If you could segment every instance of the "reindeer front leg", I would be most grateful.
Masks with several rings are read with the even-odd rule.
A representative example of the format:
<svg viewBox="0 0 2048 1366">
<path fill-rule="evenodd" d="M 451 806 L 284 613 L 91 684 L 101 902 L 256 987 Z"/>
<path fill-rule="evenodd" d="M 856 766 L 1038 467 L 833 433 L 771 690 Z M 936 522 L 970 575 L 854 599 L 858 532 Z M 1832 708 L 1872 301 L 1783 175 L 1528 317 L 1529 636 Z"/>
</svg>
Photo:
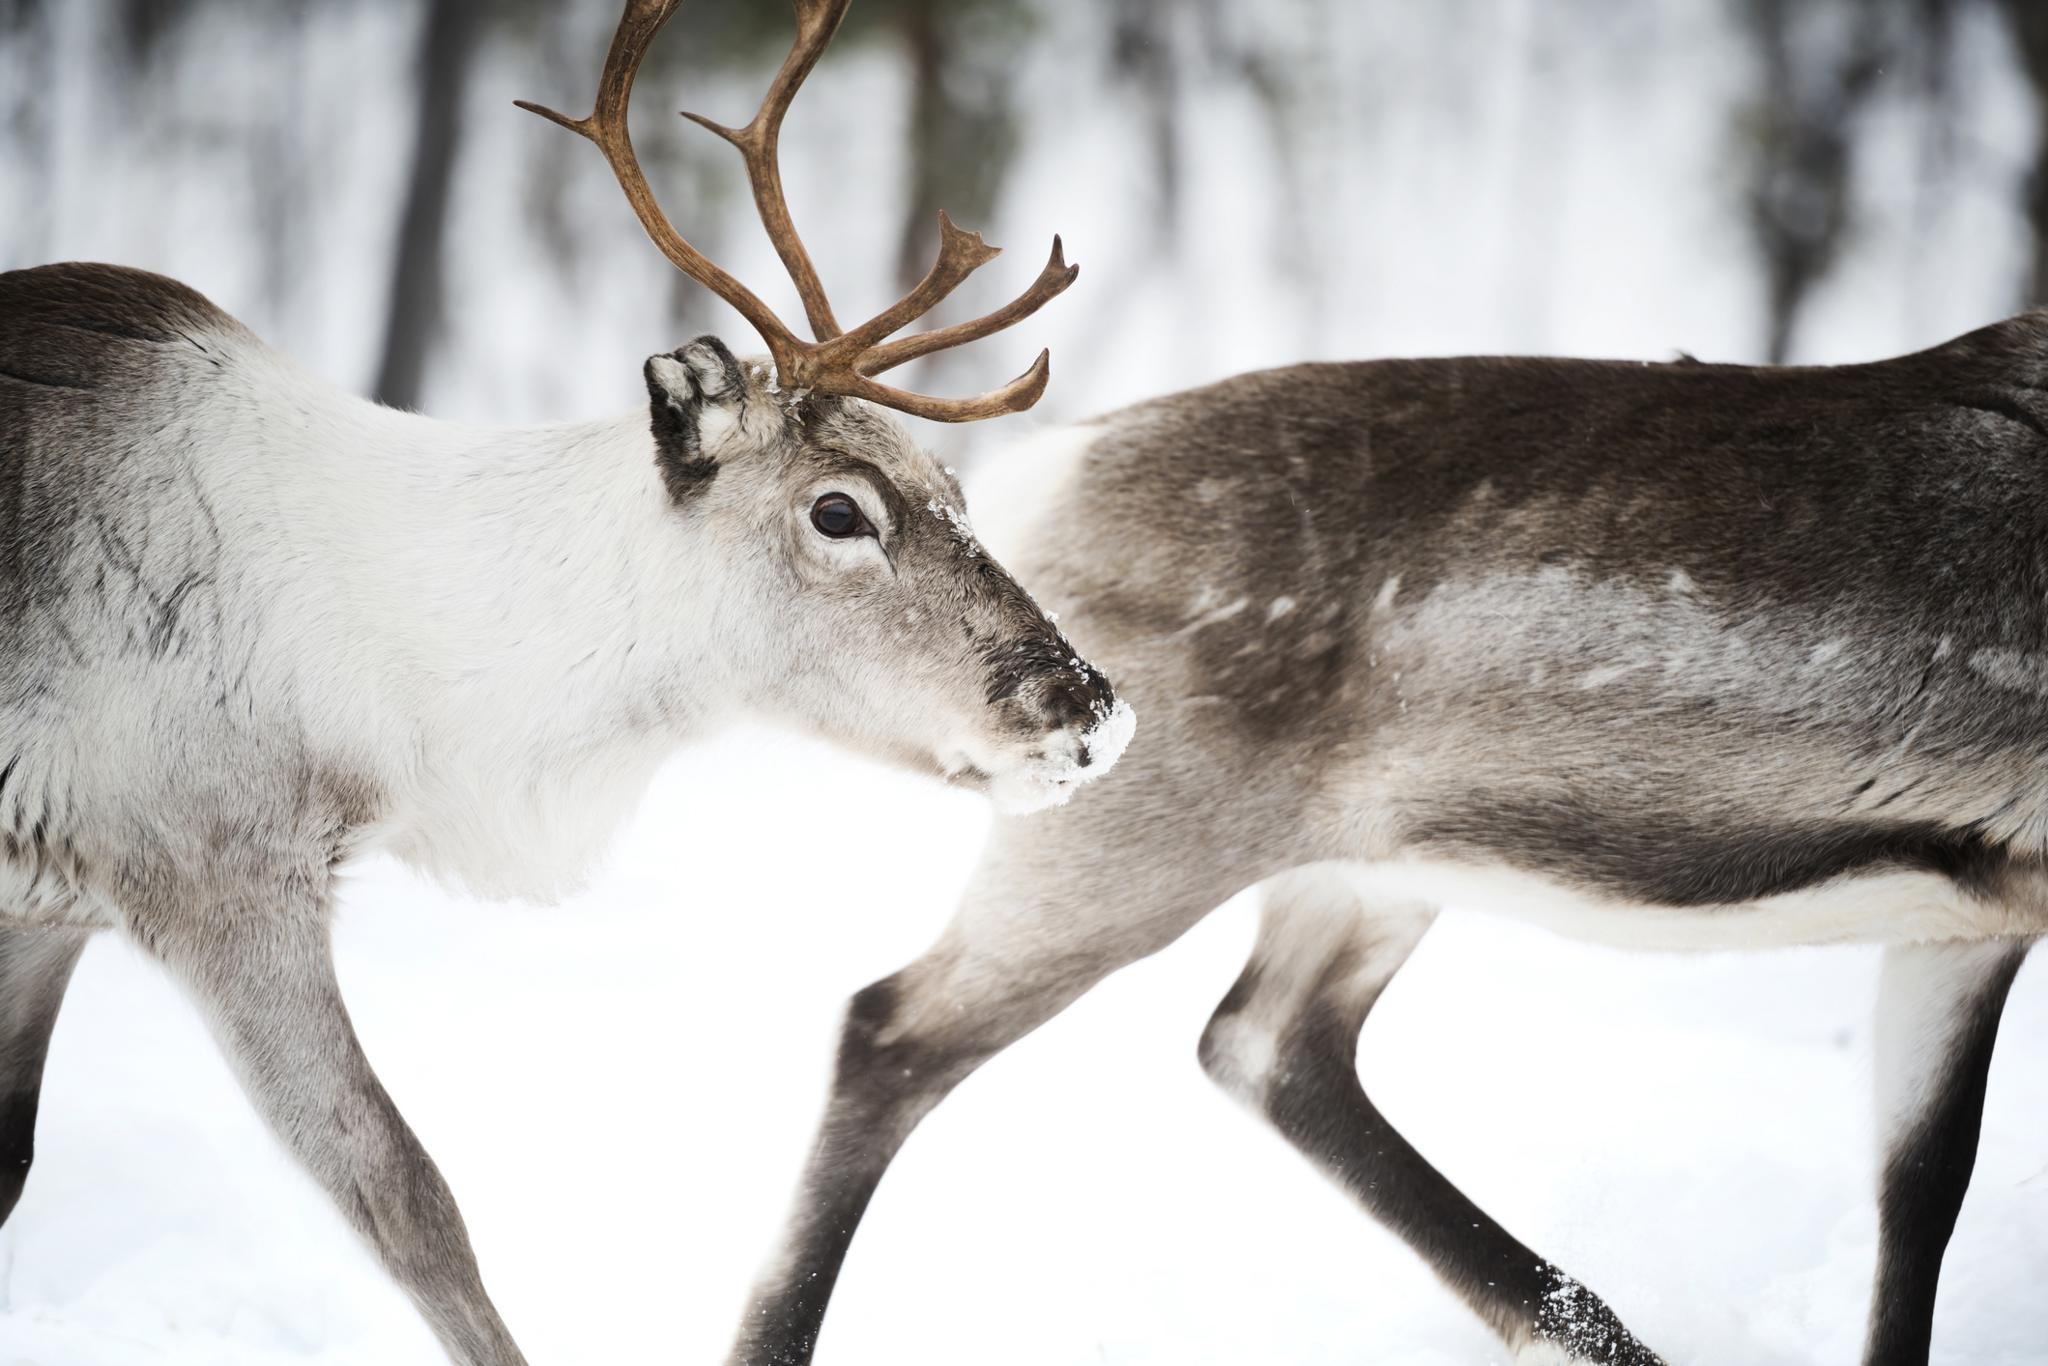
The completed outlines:
<svg viewBox="0 0 2048 1366">
<path fill-rule="evenodd" d="M 898 973 L 857 993 L 849 1005 L 827 1105 L 779 1248 L 759 1277 L 727 1366 L 806 1366 L 812 1359 L 830 1295 L 861 1218 L 884 1172 L 914 1127 L 969 1073 L 1078 999 L 1109 973 L 1163 947 L 1237 889 L 1240 880 L 1191 818 L 1179 838 L 1160 826 L 1161 808 L 1132 812 L 1145 785 L 1119 773 L 1106 780 L 1098 801 L 1001 822 L 958 912 L 933 948 Z M 1128 851 L 1123 861 L 1088 856 L 1097 845 Z"/>
<path fill-rule="evenodd" d="M 83 931 L 0 926 L 0 1225 L 4 1225 L 22 1193 L 34 1152 L 34 1134 L 45 1060 L 57 1014 L 70 977 L 87 939 Z"/>
<path fill-rule="evenodd" d="M 274 896 L 230 895 L 161 915 L 130 915 L 133 936 L 165 965 L 195 999 L 245 1090 L 277 1136 L 323 1187 L 420 1310 L 453 1361 L 462 1366 L 523 1366 L 524 1359 L 487 1296 L 454 1197 L 371 1069 L 344 1008 L 332 964 L 327 897 L 302 889 L 276 888 Z"/>
</svg>

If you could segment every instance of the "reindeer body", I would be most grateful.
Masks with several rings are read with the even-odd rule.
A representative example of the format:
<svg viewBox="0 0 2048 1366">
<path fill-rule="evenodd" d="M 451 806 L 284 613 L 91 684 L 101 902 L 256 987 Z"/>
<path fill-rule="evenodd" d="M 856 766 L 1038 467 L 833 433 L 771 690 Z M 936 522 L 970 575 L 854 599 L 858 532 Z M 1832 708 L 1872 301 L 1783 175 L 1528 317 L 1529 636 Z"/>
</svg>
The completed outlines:
<svg viewBox="0 0 2048 1366">
<path fill-rule="evenodd" d="M 380 849 L 479 892 L 548 899 L 573 884 L 665 757 L 685 740 L 740 712 L 777 720 L 1022 805 L 1057 799 L 1116 762 L 1131 716 L 1017 584 L 964 533 L 952 475 L 865 402 L 777 390 L 771 371 L 707 338 L 646 363 L 649 408 L 615 421 L 500 432 L 399 414 L 339 393 L 302 373 L 189 288 L 140 271 L 75 264 L 0 274 L 0 1221 L 15 1207 L 30 1163 L 43 1059 L 67 980 L 90 932 L 117 929 L 159 960 L 193 998 L 262 1114 L 366 1238 L 463 1366 L 516 1366 L 522 1358 L 484 1292 L 453 1197 L 368 1065 L 338 995 L 327 932 L 335 873 L 351 856 Z"/>
<path fill-rule="evenodd" d="M 1132 677 L 1178 673 L 1192 694 L 1169 705 L 1205 754 L 1234 768 L 1248 788 L 1287 775 L 1277 802 L 1317 856 L 1359 864 L 1385 893 L 1525 910 L 1594 937 L 1654 948 L 1947 938 L 2034 932 L 2048 923 L 2041 862 L 2048 840 L 2048 438 L 2030 409 L 2048 365 L 2048 320 L 2035 315 L 1894 362 L 1821 370 L 1487 359 L 1299 367 L 1148 405 L 1103 422 L 1051 517 L 1091 558 L 1044 550 L 1026 554 Z"/>
<path fill-rule="evenodd" d="M 644 413 L 581 426 L 520 432 L 467 428 L 380 408 L 320 384 L 183 286 L 138 273 L 83 268 L 11 276 L 0 323 L 10 405 L 0 410 L 11 485 L 0 733 L 9 739 L 0 811 L 10 854 L 0 914 L 111 926 L 135 849 L 158 849 L 199 879 L 215 877 L 221 845 L 320 870 L 344 854 L 375 846 L 486 893 L 548 898 L 571 884 L 661 759 L 661 736 L 678 741 L 720 711 L 719 667 L 682 585 L 714 569 L 702 546 L 673 534 Z"/>
<path fill-rule="evenodd" d="M 1997 1013 L 2031 937 L 2048 928 L 2048 401 L 2048 317 L 2029 315 L 1878 365 L 1802 369 L 1488 358 L 1296 366 L 1164 398 L 1054 436 L 1016 460 L 1020 482 L 1066 466 L 1020 549 L 994 537 L 1148 716 L 1145 734 L 1116 774 L 1070 808 L 999 826 L 955 920 L 928 954 L 854 998 L 841 1041 L 836 1083 L 786 1238 L 742 1324 L 734 1366 L 808 1360 L 852 1225 L 901 1136 L 961 1078 L 1119 966 L 1165 945 L 1239 889 L 1264 885 L 1266 911 L 1253 959 L 1201 1038 L 1203 1066 L 1413 1245 L 1526 1362 L 1656 1362 L 1605 1304 L 1497 1226 L 1387 1126 L 1357 1081 L 1353 1050 L 1366 1013 L 1444 903 L 1525 915 L 1570 934 L 1633 947 L 1696 948 L 1877 941 L 1888 947 L 1879 1042 L 1885 1153 L 1883 1250 L 1867 1362 L 1925 1362 L 1938 1264 L 1968 1177 Z"/>
</svg>

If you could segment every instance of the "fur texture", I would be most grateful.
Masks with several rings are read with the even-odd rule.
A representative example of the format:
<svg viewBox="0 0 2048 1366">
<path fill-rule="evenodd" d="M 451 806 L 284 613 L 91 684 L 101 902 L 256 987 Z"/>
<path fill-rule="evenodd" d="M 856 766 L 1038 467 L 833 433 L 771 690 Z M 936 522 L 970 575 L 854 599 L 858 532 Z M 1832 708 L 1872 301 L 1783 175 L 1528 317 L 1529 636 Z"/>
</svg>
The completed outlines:
<svg viewBox="0 0 2048 1366">
<path fill-rule="evenodd" d="M 1265 884 L 1267 908 L 1253 959 L 1202 1035 L 1209 1073 L 1412 1246 L 1524 1361 L 1657 1362 L 1611 1307 L 1483 1214 L 1382 1119 L 1355 1074 L 1356 1032 L 1441 903 L 1499 910 L 1605 943 L 1672 949 L 1869 941 L 1895 945 L 1886 1028 L 1927 1042 L 1886 1048 L 1884 1273 L 1868 1351 L 1872 1366 L 1924 1364 L 1935 1275 L 1967 1176 L 1998 1002 L 2027 944 L 2048 926 L 2048 315 L 2030 314 L 1895 361 L 1809 370 L 1488 357 L 1294 366 L 1163 398 L 1033 443 L 1065 468 L 1014 558 L 1146 711 L 1146 730 L 1116 773 L 1070 810 L 1002 825 L 952 924 L 927 954 L 855 1001 L 822 1128 L 782 1247 L 761 1280 L 730 1357 L 735 1366 L 808 1361 L 853 1223 L 907 1131 L 962 1077 L 1121 966 L 1165 945 L 1238 890 Z"/>
<path fill-rule="evenodd" d="M 157 957 L 190 991 L 260 1110 L 383 1258 L 459 1363 L 512 1366 L 520 1356 L 483 1292 L 454 1201 L 368 1067 L 341 1006 L 326 943 L 333 873 L 350 856 L 376 848 L 482 893 L 547 899 L 572 885 L 674 746 L 731 716 L 761 714 L 903 765 L 984 789 L 1017 810 L 1054 803 L 1110 768 L 1130 734 L 1130 710 L 970 533 L 958 484 L 893 421 L 860 404 L 781 393 L 764 362 L 744 362 L 709 337 L 647 362 L 648 408 L 613 420 L 526 432 L 462 427 L 369 405 L 314 381 L 190 289 L 146 272 L 73 264 L 0 275 L 0 1216 L 25 1175 L 44 1045 L 82 931 L 117 927 Z M 810 516 L 827 493 L 861 506 L 863 534 L 833 539 Z"/>
<path fill-rule="evenodd" d="M 533 431 L 470 429 L 375 407 L 328 390 L 173 281 L 106 267 L 51 267 L 0 277 L 0 768 L 0 830 L 10 842 L 0 914 L 108 925 L 169 857 L 196 877 L 219 877 L 219 855 L 266 845 L 307 873 L 372 844 L 485 893 L 546 897 L 570 886 L 674 742 L 734 712 L 765 711 L 919 767 L 992 779 L 1019 769 L 1056 788 L 1083 776 L 1077 749 L 1116 709 L 1109 687 L 967 535 L 958 485 L 889 420 L 858 405 L 788 405 L 714 341 L 649 361 L 649 416 Z M 843 486 L 872 507 L 882 538 L 828 545 L 802 519 L 810 487 Z"/>
</svg>

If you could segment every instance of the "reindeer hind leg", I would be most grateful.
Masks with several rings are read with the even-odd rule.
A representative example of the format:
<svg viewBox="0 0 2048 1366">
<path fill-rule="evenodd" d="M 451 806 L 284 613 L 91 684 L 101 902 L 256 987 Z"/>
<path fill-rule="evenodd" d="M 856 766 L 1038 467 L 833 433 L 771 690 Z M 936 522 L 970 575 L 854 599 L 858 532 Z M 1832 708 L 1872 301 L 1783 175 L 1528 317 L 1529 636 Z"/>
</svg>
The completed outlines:
<svg viewBox="0 0 2048 1366">
<path fill-rule="evenodd" d="M 2003 1005 L 2029 945 L 2021 941 L 1897 944 L 1885 950 L 1878 1000 L 1877 1067 L 1882 1130 L 1879 1267 L 1870 1311 L 1864 1366 L 1926 1366 L 1940 1269 L 1974 1166 L 1991 1058 Z"/>
<path fill-rule="evenodd" d="M 34 1138 L 45 1061 L 55 1022 L 73 970 L 88 937 L 86 930 L 0 926 L 0 1226 L 4 1224 L 21 1197 L 34 1155 Z"/>
<path fill-rule="evenodd" d="M 1250 960 L 1202 1035 L 1201 1064 L 1219 1085 L 1263 1118 L 1404 1241 L 1516 1351 L 1517 1362 L 1658 1366 L 1658 1358 L 1635 1338 L 1598 1297 L 1520 1243 L 1451 1184 L 1385 1120 L 1363 1089 L 1356 1066 L 1356 1042 L 1369 1012 L 1435 917 L 1434 907 L 1367 905 L 1338 870 L 1304 867 L 1267 882 L 1259 936 Z"/>
</svg>

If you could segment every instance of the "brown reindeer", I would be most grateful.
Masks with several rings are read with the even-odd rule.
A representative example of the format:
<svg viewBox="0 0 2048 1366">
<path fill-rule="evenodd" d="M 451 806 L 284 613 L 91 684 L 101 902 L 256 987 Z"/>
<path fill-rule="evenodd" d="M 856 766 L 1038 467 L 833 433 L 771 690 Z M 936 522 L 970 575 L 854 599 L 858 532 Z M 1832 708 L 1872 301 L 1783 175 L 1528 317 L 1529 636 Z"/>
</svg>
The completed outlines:
<svg viewBox="0 0 2048 1366">
<path fill-rule="evenodd" d="M 911 1129 L 965 1076 L 1122 966 L 1165 946 L 1241 888 L 1263 887 L 1265 911 L 1253 957 L 1200 1036 L 1201 1065 L 1415 1250 L 1523 1361 L 1652 1366 L 1658 1359 L 1599 1298 L 1480 1210 L 1387 1123 L 1359 1081 L 1354 1047 L 1366 1016 L 1445 903 L 1515 915 L 1599 942 L 1659 950 L 1866 942 L 1886 945 L 1880 1000 L 1881 1250 L 1865 1366 L 1925 1366 L 1940 1262 L 1969 1179 L 1997 1019 L 2016 971 L 2048 912 L 2048 316 L 2041 312 L 1883 363 L 1817 369 L 1479 358 L 1294 366 L 1157 399 L 1064 432 L 1065 467 L 1042 464 L 1049 500 L 1015 561 L 1146 715 L 1145 732 L 1114 775 L 1062 810 L 1000 821 L 954 920 L 926 955 L 851 1000 L 829 1100 L 781 1247 L 761 1276 L 730 1356 L 734 1366 L 808 1363 L 839 1266 L 877 1181 Z"/>
</svg>

